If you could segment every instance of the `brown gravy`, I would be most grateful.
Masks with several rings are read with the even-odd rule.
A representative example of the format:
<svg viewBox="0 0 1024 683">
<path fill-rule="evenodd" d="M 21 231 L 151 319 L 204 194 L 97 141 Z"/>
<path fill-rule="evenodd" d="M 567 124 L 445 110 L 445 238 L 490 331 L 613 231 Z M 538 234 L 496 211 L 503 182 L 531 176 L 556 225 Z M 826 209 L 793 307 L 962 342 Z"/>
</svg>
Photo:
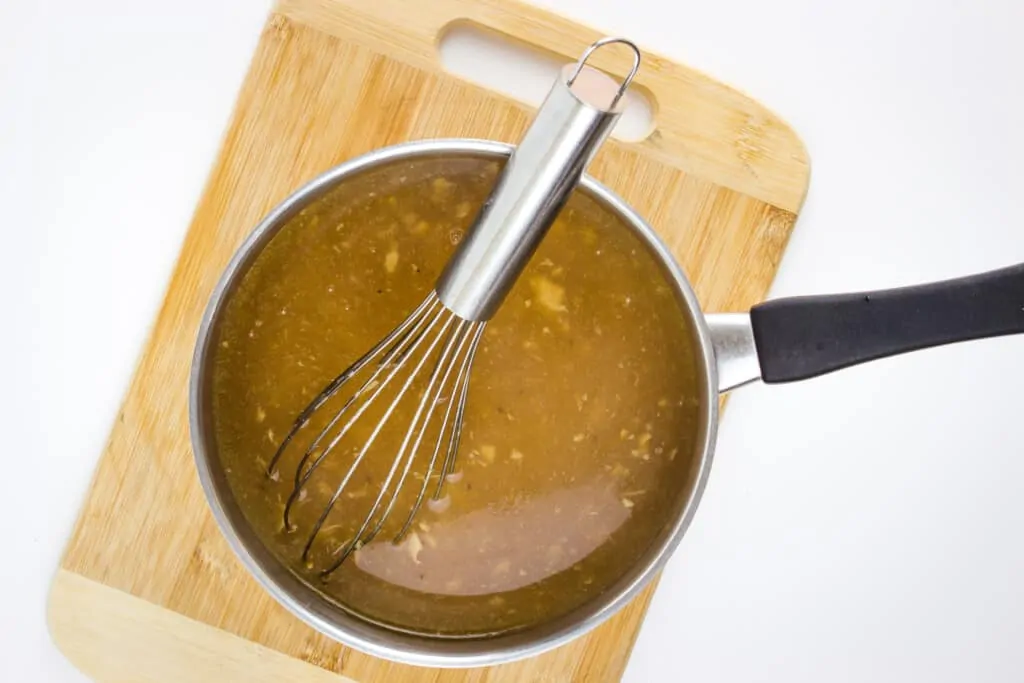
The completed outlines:
<svg viewBox="0 0 1024 683">
<path fill-rule="evenodd" d="M 289 222 L 262 252 L 226 305 L 215 341 L 213 416 L 218 453 L 234 494 L 253 529 L 285 565 L 338 604 L 370 620 L 407 631 L 461 637 L 514 630 L 567 613 L 614 584 L 669 524 L 692 480 L 699 427 L 696 358 L 690 330 L 669 285 L 641 241 L 583 193 L 574 195 L 494 319 L 488 324 L 474 365 L 461 447 L 443 505 L 423 506 L 409 535 L 397 546 L 386 533 L 359 551 L 324 583 L 315 570 L 353 534 L 391 464 L 394 438 L 369 455 L 329 519 L 309 567 L 299 559 L 310 528 L 351 461 L 351 449 L 332 452 L 295 507 L 300 531 L 287 533 L 282 526 L 282 508 L 290 492 L 297 456 L 283 463 L 280 477 L 268 478 L 265 467 L 299 411 L 335 376 L 407 315 L 431 289 L 446 260 L 492 186 L 498 164 L 471 158 L 403 162 L 349 179 Z M 398 433 L 408 426 L 409 412 L 398 412 L 389 423 Z M 404 519 L 410 498 L 403 495 L 396 516 Z"/>
</svg>

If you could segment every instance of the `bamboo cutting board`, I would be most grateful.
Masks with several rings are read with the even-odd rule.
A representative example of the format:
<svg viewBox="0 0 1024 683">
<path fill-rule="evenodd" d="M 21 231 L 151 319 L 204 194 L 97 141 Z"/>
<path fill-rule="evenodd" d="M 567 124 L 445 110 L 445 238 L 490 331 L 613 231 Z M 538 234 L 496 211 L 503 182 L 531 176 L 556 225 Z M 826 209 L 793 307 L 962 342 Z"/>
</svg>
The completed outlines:
<svg viewBox="0 0 1024 683">
<path fill-rule="evenodd" d="M 621 675 L 651 594 L 650 588 L 604 626 L 552 652 L 526 661 L 487 669 L 437 671 L 387 663 L 343 647 L 307 628 L 266 595 L 235 560 L 207 509 L 192 462 L 187 419 L 187 379 L 197 327 L 207 299 L 234 250 L 264 214 L 300 184 L 337 163 L 374 148 L 420 137 L 479 137 L 515 142 L 529 120 L 528 108 L 443 72 L 436 52 L 444 29 L 462 21 L 546 48 L 570 62 L 600 34 L 549 13 L 509 0 L 281 0 L 267 21 L 220 152 L 184 244 L 165 299 L 115 423 L 51 591 L 48 618 L 54 641 L 81 670 L 100 681 L 192 682 L 393 682 L 612 681 Z M 685 267 L 706 310 L 743 310 L 766 295 L 806 190 L 810 168 L 802 143 L 780 119 L 747 97 L 689 69 L 646 52 L 637 85 L 656 102 L 656 129 L 641 143 L 608 142 L 590 169 L 651 221 Z M 611 50 L 598 53 L 597 65 L 621 76 L 628 65 Z"/>
</svg>

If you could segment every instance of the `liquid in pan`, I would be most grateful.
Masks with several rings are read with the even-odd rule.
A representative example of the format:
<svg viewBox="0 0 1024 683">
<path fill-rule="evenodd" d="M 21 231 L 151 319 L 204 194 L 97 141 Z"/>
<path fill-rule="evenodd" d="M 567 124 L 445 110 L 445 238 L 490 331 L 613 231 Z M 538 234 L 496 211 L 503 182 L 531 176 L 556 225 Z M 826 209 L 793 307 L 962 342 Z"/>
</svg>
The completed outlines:
<svg viewBox="0 0 1024 683">
<path fill-rule="evenodd" d="M 325 581 L 316 569 L 357 530 L 368 498 L 376 495 L 402 434 L 382 433 L 323 526 L 324 539 L 302 560 L 307 537 L 284 529 L 281 513 L 294 485 L 288 476 L 267 476 L 267 465 L 298 412 L 331 379 L 389 330 L 430 291 L 451 252 L 493 185 L 498 164 L 473 157 L 397 162 L 350 178 L 295 217 L 270 241 L 228 299 L 216 335 L 212 415 L 217 451 L 236 499 L 256 533 L 285 565 L 337 604 L 369 620 L 406 631 L 469 638 L 517 629 L 566 613 L 613 585 L 670 523 L 679 500 L 693 481 L 699 428 L 698 359 L 688 320 L 668 280 L 639 238 L 590 197 L 576 191 L 482 337 L 473 368 L 459 453 L 442 498 L 424 505 L 399 545 L 390 543 L 396 529 L 361 548 Z M 308 529 L 333 494 L 353 455 L 347 451 L 331 453 L 302 490 L 292 513 Z M 420 461 L 412 469 L 413 486 L 399 498 L 398 509 L 409 509 L 425 469 Z M 353 440 L 359 443 L 377 420 L 371 414 L 353 428 Z"/>
</svg>

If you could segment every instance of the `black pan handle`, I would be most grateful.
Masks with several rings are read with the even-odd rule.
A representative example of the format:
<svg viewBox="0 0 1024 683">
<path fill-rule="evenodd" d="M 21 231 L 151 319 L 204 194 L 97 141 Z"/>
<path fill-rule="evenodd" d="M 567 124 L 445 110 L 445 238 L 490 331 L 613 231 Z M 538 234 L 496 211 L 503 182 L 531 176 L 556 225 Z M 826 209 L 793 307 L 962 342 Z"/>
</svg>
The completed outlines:
<svg viewBox="0 0 1024 683">
<path fill-rule="evenodd" d="M 1006 268 L 972 276 L 911 287 L 849 294 L 785 298 L 764 302 L 751 309 L 751 322 L 763 380 L 767 383 L 780 383 L 804 379 L 872 360 L 929 347 L 970 340 L 1024 332 L 1024 263 Z"/>
</svg>

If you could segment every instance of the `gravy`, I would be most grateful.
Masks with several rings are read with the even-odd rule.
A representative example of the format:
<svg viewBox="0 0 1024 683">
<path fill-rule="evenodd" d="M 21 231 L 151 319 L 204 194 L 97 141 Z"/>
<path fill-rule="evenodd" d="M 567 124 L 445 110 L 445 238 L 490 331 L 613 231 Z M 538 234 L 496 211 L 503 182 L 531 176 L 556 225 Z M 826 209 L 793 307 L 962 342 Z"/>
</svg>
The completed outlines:
<svg viewBox="0 0 1024 683">
<path fill-rule="evenodd" d="M 316 572 L 355 531 L 391 465 L 395 444 L 410 422 L 410 410 L 393 414 L 379 449 L 370 452 L 325 525 L 308 564 L 300 559 L 310 529 L 351 462 L 352 448 L 331 452 L 294 507 L 298 531 L 284 530 L 281 511 L 291 491 L 299 454 L 285 458 L 279 476 L 267 477 L 267 465 L 296 416 L 323 386 L 398 324 L 432 288 L 448 256 L 469 225 L 495 179 L 498 164 L 473 157 L 402 161 L 348 179 L 290 221 L 267 245 L 227 302 L 215 336 L 213 419 L 217 450 L 233 493 L 252 527 L 282 563 L 340 606 L 374 622 L 405 631 L 451 637 L 471 637 L 518 629 L 567 613 L 613 585 L 670 524 L 693 480 L 700 423 L 696 350 L 687 321 L 671 287 L 642 242 L 596 201 L 576 192 L 485 332 L 473 368 L 460 451 L 442 503 L 422 506 L 410 533 L 396 546 L 384 532 L 323 581 Z M 418 491 L 425 470 L 421 455 L 409 487 Z M 403 494 L 394 516 L 403 522 L 412 498 Z M 345 438 L 357 446 L 366 436 L 365 430 Z"/>
</svg>

